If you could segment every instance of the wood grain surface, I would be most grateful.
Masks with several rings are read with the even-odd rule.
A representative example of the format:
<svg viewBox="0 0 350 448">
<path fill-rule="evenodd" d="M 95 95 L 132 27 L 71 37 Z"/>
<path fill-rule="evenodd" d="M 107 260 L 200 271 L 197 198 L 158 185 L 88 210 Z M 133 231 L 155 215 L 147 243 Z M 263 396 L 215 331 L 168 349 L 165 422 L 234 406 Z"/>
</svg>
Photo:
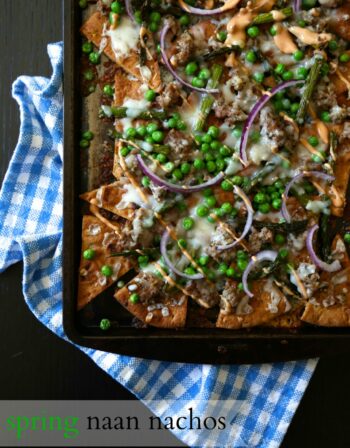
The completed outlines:
<svg viewBox="0 0 350 448">
<path fill-rule="evenodd" d="M 62 341 L 47 330 L 34 318 L 24 302 L 21 290 L 22 265 L 18 264 L 0 276 L 0 399 L 132 399 L 133 396 L 113 380 L 77 349 Z M 11 83 L 21 74 L 33 75 L 38 74 L 48 76 L 50 72 L 50 66 L 46 53 L 46 43 L 62 40 L 62 9 L 61 0 L 0 0 L 1 9 L 0 18 L 0 143 L 0 182 L 2 180 L 18 138 L 19 116 L 17 105 L 11 97 Z M 350 356 L 322 359 L 320 363 L 283 442 L 282 448 L 306 447 L 333 448 L 344 448 L 350 445 L 350 435 L 346 429 L 350 414 L 349 406 L 350 400 L 349 376 L 350 372 Z"/>
</svg>

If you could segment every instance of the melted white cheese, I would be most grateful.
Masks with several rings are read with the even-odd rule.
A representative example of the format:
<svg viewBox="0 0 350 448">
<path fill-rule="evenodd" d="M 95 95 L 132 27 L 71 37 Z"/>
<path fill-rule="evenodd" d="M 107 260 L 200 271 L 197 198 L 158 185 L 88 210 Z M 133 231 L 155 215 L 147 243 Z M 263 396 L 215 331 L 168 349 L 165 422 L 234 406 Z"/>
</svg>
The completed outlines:
<svg viewBox="0 0 350 448">
<path fill-rule="evenodd" d="M 314 200 L 312 201 L 308 201 L 306 208 L 307 210 L 311 211 L 316 214 L 321 213 L 328 214 L 326 215 L 330 214 L 329 206 L 329 202 L 326 202 L 318 200 Z"/>
<path fill-rule="evenodd" d="M 110 29 L 106 31 L 106 35 L 110 37 L 111 43 L 112 48 L 114 53 L 117 60 L 128 55 L 130 51 L 134 51 L 137 46 L 139 38 L 139 31 L 140 29 L 138 25 L 132 23 L 132 22 L 129 18 L 124 16 L 119 24 L 116 29 Z"/>
</svg>

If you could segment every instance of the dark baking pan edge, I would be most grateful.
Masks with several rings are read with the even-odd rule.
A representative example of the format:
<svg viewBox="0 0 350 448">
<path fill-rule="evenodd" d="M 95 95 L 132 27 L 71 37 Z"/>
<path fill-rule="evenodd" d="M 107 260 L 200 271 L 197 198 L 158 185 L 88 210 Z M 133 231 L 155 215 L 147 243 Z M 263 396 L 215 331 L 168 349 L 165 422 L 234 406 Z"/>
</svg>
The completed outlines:
<svg viewBox="0 0 350 448">
<path fill-rule="evenodd" d="M 282 361 L 350 352 L 350 329 L 328 329 L 312 327 L 305 330 L 252 329 L 244 331 L 231 331 L 215 329 L 185 329 L 177 331 L 133 328 L 121 328 L 116 336 L 101 335 L 88 333 L 79 327 L 76 317 L 76 308 L 75 299 L 77 291 L 77 274 L 79 264 L 81 219 L 78 202 L 79 181 L 78 177 L 79 155 L 77 144 L 80 127 L 79 120 L 79 91 L 77 84 L 77 66 L 79 58 L 79 8 L 75 0 L 62 0 L 64 5 L 64 42 L 65 46 L 64 65 L 64 91 L 65 95 L 64 114 L 64 224 L 63 247 L 63 319 L 64 329 L 68 337 L 77 344 L 105 351 L 152 359 L 193 363 L 209 363 L 213 364 L 230 363 L 246 363 Z"/>
</svg>

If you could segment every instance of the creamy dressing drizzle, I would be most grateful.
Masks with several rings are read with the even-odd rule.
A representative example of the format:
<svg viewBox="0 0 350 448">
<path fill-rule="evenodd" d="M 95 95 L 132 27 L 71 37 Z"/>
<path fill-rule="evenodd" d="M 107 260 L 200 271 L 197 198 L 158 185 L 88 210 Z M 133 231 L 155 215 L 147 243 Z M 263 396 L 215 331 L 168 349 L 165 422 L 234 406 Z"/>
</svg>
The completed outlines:
<svg viewBox="0 0 350 448">
<path fill-rule="evenodd" d="M 281 52 L 287 54 L 291 54 L 295 53 L 298 49 L 297 45 L 294 42 L 287 28 L 286 28 L 281 24 L 277 24 L 275 25 L 277 33 L 273 38 L 276 45 Z"/>
<path fill-rule="evenodd" d="M 320 45 L 329 41 L 332 39 L 332 34 L 328 33 L 318 33 L 305 28 L 300 27 L 296 26 L 291 26 L 293 27 L 289 27 L 289 31 L 294 35 L 303 43 L 307 45 Z"/>
</svg>

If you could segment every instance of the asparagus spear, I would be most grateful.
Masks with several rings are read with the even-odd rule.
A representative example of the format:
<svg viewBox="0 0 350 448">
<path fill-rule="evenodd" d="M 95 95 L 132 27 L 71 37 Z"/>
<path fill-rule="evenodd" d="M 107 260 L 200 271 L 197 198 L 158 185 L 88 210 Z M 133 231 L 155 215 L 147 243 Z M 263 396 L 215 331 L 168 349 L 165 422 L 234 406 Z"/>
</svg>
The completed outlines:
<svg viewBox="0 0 350 448">
<path fill-rule="evenodd" d="M 210 112 L 214 102 L 214 98 L 211 94 L 206 94 L 202 99 L 198 121 L 195 125 L 194 130 L 198 132 L 202 131 L 205 125 L 206 120 Z M 207 87 L 211 89 L 216 88 L 218 84 L 223 71 L 222 66 L 218 64 L 214 64 L 212 68 L 212 76 L 208 83 Z"/>
<path fill-rule="evenodd" d="M 138 118 L 148 120 L 156 119 L 163 120 L 167 118 L 167 115 L 165 111 L 149 110 L 150 111 L 140 109 L 139 114 L 132 118 Z M 126 118 L 127 116 L 127 112 L 128 108 L 124 107 L 114 107 L 112 106 L 111 108 L 113 116 L 116 118 Z"/>
<path fill-rule="evenodd" d="M 261 229 L 265 227 L 279 233 L 284 233 L 288 234 L 290 233 L 297 234 L 302 232 L 306 229 L 308 221 L 306 220 L 293 221 L 289 223 L 287 222 L 277 223 L 262 221 L 258 221 L 254 220 L 253 223 L 254 228 Z"/>
<path fill-rule="evenodd" d="M 323 260 L 327 261 L 331 251 L 331 243 L 332 239 L 330 237 L 330 216 L 325 214 L 321 214 L 320 221 L 319 220 L 320 227 L 319 234 L 318 232 L 320 245 L 319 244 L 321 255 Z"/>
<path fill-rule="evenodd" d="M 249 183 L 244 187 L 244 192 L 249 193 L 253 187 L 263 180 L 266 177 L 276 168 L 276 163 L 270 162 L 263 167 L 263 168 L 258 171 L 249 179 Z"/>
<path fill-rule="evenodd" d="M 213 59 L 216 57 L 226 54 L 228 54 L 241 49 L 237 46 L 233 46 L 231 47 L 222 47 L 216 50 L 213 50 L 209 52 L 203 54 L 200 58 L 200 59 L 207 60 Z"/>
<path fill-rule="evenodd" d="M 259 25 L 275 21 L 273 15 L 270 11 L 269 13 L 262 13 L 255 17 L 252 22 L 252 25 Z M 286 17 L 290 17 L 293 13 L 293 8 L 291 7 L 287 7 L 280 10 L 280 12 Z"/>
<path fill-rule="evenodd" d="M 314 66 L 312 66 L 305 85 L 303 94 L 300 103 L 299 109 L 297 113 L 296 118 L 297 123 L 301 124 L 304 122 L 304 118 L 312 95 L 318 81 L 324 60 L 321 57 L 315 60 Z"/>
</svg>

